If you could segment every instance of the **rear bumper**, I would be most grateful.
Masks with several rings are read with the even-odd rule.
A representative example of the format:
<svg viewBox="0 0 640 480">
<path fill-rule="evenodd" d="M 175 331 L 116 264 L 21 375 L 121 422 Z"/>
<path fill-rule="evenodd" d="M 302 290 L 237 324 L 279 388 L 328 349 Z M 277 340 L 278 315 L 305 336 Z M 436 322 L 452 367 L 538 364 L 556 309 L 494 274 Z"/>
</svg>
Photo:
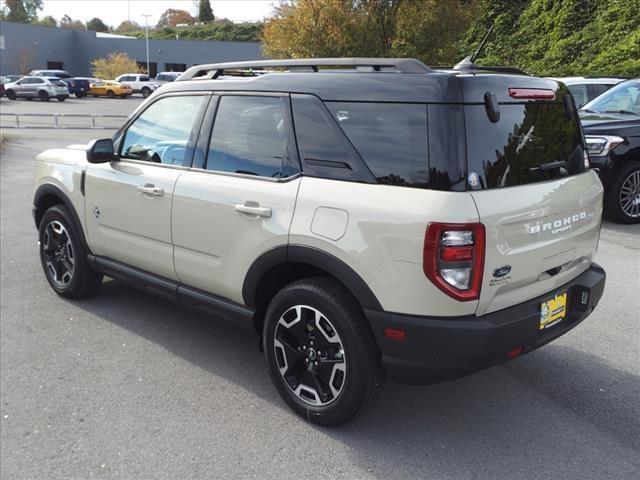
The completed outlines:
<svg viewBox="0 0 640 480">
<path fill-rule="evenodd" d="M 526 353 L 550 342 L 572 329 L 588 316 L 596 306 L 603 293 L 606 275 L 603 269 L 595 263 L 588 270 L 568 283 L 544 295 L 509 308 L 481 316 L 449 317 L 422 317 L 370 310 L 365 311 L 373 330 L 382 355 L 382 361 L 387 375 L 402 383 L 423 384 L 460 377 L 510 359 L 509 352 L 518 347 L 523 347 L 522 353 Z M 559 323 L 543 331 L 539 331 L 540 303 L 557 292 L 568 290 L 568 316 Z M 403 342 L 384 337 L 384 328 L 403 329 L 406 333 L 406 338 Z M 581 302 L 586 297 L 586 303 Z"/>
</svg>

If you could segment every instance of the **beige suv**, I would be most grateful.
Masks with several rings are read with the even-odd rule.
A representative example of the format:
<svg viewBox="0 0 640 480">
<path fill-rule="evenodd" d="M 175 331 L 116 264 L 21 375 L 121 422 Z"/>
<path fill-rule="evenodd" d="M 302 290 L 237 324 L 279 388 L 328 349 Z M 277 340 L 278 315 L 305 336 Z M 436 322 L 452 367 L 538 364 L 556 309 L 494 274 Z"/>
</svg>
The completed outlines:
<svg viewBox="0 0 640 480">
<path fill-rule="evenodd" d="M 315 423 L 332 426 L 349 420 L 373 401 L 386 374 L 402 382 L 425 383 L 458 377 L 526 353 L 566 333 L 590 314 L 602 295 L 606 274 L 593 261 L 598 241 L 602 210 L 602 184 L 589 168 L 582 133 L 570 93 L 560 82 L 493 70 L 487 74 L 472 65 L 456 70 L 434 70 L 413 59 L 314 59 L 217 64 L 194 67 L 145 101 L 112 139 L 96 140 L 87 147 L 50 150 L 38 155 L 34 209 L 43 268 L 51 287 L 63 297 L 80 298 L 96 291 L 105 275 L 132 283 L 143 289 L 245 327 L 262 338 L 261 345 L 276 389 L 295 412 Z"/>
</svg>

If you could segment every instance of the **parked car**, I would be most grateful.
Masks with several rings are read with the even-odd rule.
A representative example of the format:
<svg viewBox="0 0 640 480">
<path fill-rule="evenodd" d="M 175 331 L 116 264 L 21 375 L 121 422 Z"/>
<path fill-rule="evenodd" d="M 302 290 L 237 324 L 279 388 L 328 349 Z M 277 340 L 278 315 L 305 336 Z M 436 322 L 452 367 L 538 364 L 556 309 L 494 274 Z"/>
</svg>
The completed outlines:
<svg viewBox="0 0 640 480">
<path fill-rule="evenodd" d="M 122 74 L 114 80 L 130 87 L 133 93 L 141 93 L 144 98 L 148 97 L 154 91 L 159 87 L 158 83 L 151 80 L 149 76 L 145 74 Z"/>
<path fill-rule="evenodd" d="M 31 76 L 52 77 L 56 77 L 62 79 L 67 79 L 73 77 L 67 71 L 61 70 L 33 70 L 29 72 L 30 77 Z"/>
<path fill-rule="evenodd" d="M 74 95 L 78 98 L 86 97 L 90 87 L 90 82 L 88 79 L 79 77 L 75 77 L 71 78 L 63 79 L 67 84 L 70 94 Z"/>
<path fill-rule="evenodd" d="M 5 90 L 4 83 L 0 82 L 0 97 L 4 97 L 5 93 Z"/>
<path fill-rule="evenodd" d="M 183 72 L 161 72 L 157 74 L 154 81 L 160 85 L 171 82 L 175 81 Z"/>
<path fill-rule="evenodd" d="M 605 213 L 613 220 L 624 223 L 640 223 L 640 79 L 633 79 L 617 85 L 583 107 L 580 111 L 581 119 L 589 151 L 591 166 L 597 170 L 605 189 Z"/>
<path fill-rule="evenodd" d="M 114 137 L 95 141 L 85 149 L 50 150 L 37 156 L 34 208 L 43 272 L 54 291 L 66 298 L 80 298 L 96 292 L 105 274 L 243 326 L 258 336 L 273 383 L 285 402 L 299 415 L 322 426 L 343 423 L 371 404 L 382 384 L 382 373 L 406 383 L 426 383 L 462 376 L 530 352 L 568 332 L 592 313 L 603 293 L 606 272 L 593 262 L 601 226 L 603 187 L 595 172 L 590 170 L 581 128 L 568 88 L 559 82 L 470 65 L 445 72 L 434 71 L 416 59 L 378 59 L 272 60 L 196 66 L 144 102 Z"/>
<path fill-rule="evenodd" d="M 600 95 L 617 84 L 623 81 L 625 78 L 607 77 L 557 77 L 552 79 L 565 83 L 569 89 L 573 96 L 576 104 L 579 108 Z"/>
<path fill-rule="evenodd" d="M 48 77 L 26 76 L 15 82 L 5 84 L 5 93 L 8 99 L 15 100 L 18 98 L 25 98 L 29 100 L 34 98 L 38 98 L 42 101 L 48 101 L 52 98 L 56 98 L 61 102 L 65 101 L 69 96 L 68 88 L 65 82 L 56 77 Z"/>
<path fill-rule="evenodd" d="M 87 94 L 95 97 L 104 96 L 111 98 L 119 97 L 121 98 L 125 98 L 132 94 L 132 89 L 128 86 L 115 81 L 99 80 L 91 84 Z"/>
</svg>

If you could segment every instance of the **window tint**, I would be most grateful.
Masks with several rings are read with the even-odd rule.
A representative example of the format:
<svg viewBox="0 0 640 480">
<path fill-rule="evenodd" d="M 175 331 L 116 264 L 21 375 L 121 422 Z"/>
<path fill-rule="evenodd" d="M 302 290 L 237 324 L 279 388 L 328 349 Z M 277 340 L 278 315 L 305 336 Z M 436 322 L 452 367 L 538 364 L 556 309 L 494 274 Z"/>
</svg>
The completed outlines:
<svg viewBox="0 0 640 480">
<path fill-rule="evenodd" d="M 571 119 L 567 118 L 563 104 L 555 103 L 529 103 L 525 104 L 500 104 L 500 121 L 494 124 L 488 120 L 484 105 L 465 106 L 467 137 L 468 172 L 470 179 L 473 172 L 477 175 L 480 182 L 476 185 L 470 184 L 472 189 L 495 188 L 528 184 L 580 173 L 584 171 L 584 153 L 579 121 L 575 116 Z M 557 162 L 565 162 L 556 168 L 541 169 L 541 165 L 550 166 Z"/>
<path fill-rule="evenodd" d="M 619 84 L 606 91 L 606 92 L 588 104 L 583 107 L 594 112 L 602 113 L 626 111 L 631 112 L 636 114 L 640 114 L 640 81 L 635 80 L 631 80 Z"/>
<path fill-rule="evenodd" d="M 612 85 L 604 84 L 593 84 L 591 85 L 592 93 L 592 98 L 594 98 L 600 95 L 612 87 Z"/>
<path fill-rule="evenodd" d="M 586 84 L 576 84 L 574 85 L 568 85 L 568 88 L 572 95 L 574 99 L 576 106 L 579 108 L 585 104 L 589 101 L 588 88 Z"/>
<path fill-rule="evenodd" d="M 122 142 L 121 153 L 123 157 L 149 161 L 159 163 L 177 165 L 183 165 L 191 160 L 187 148 L 189 140 L 197 119 L 209 96 L 175 96 L 162 98 L 150 105 L 129 127 Z"/>
<path fill-rule="evenodd" d="M 35 79 L 31 79 L 30 83 L 35 84 L 41 84 L 46 82 L 43 79 L 39 78 L 33 78 Z"/>
<path fill-rule="evenodd" d="M 206 168 L 211 170 L 256 175 L 275 178 L 288 176 L 292 173 L 282 166 L 287 164 L 287 130 L 283 99 L 279 97 L 235 96 L 222 96 L 219 102 L 208 154 Z"/>
<path fill-rule="evenodd" d="M 327 106 L 342 129 L 358 151 L 379 182 L 385 184 L 426 188 L 428 181 L 427 105 L 403 104 L 327 102 Z"/>
<path fill-rule="evenodd" d="M 148 75 L 141 75 L 140 77 L 140 81 L 144 82 L 148 82 L 150 79 Z"/>
</svg>

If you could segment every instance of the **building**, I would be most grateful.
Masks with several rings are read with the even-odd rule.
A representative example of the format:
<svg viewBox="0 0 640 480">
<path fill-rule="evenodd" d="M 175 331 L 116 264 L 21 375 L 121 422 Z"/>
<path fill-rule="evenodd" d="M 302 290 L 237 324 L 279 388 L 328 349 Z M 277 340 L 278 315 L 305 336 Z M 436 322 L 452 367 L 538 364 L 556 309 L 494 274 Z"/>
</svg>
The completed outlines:
<svg viewBox="0 0 640 480">
<path fill-rule="evenodd" d="M 18 74 L 33 69 L 63 69 L 75 76 L 91 76 L 91 60 L 105 57 L 112 52 L 123 52 L 137 61 L 142 68 L 146 69 L 146 40 L 131 37 L 87 31 L 72 30 L 9 22 L 0 22 L 0 75 Z M 160 71 L 183 71 L 187 68 L 197 64 L 227 61 L 262 59 L 260 42 L 241 42 L 178 40 L 149 40 L 149 73 L 153 77 Z"/>
</svg>

